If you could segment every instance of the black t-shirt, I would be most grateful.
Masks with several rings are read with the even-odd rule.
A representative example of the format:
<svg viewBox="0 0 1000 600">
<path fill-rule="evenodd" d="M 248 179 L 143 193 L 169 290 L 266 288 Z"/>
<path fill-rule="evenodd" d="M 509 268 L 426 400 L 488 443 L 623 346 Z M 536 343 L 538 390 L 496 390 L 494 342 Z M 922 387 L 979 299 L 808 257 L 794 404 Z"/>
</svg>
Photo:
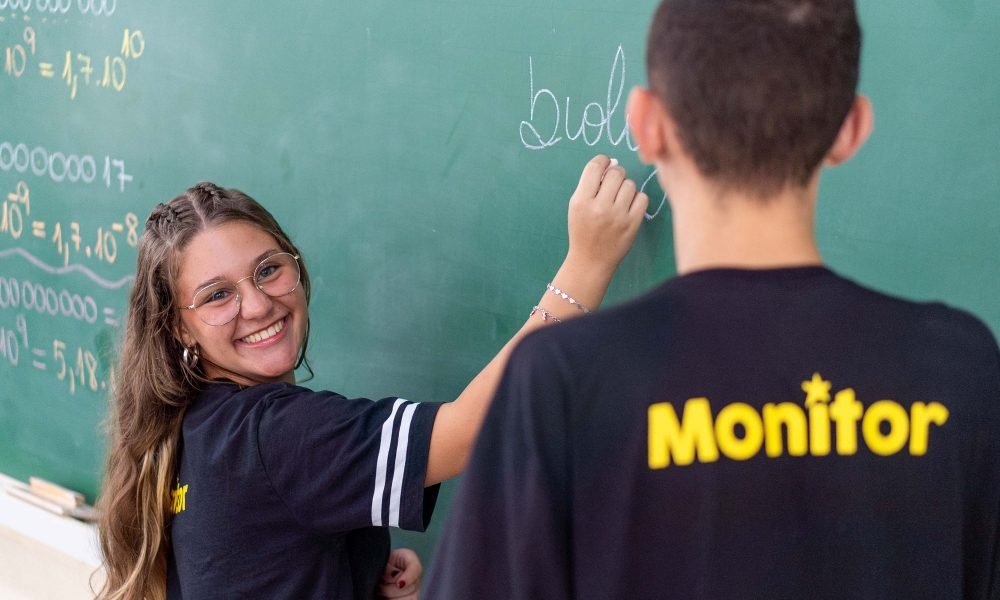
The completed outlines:
<svg viewBox="0 0 1000 600">
<path fill-rule="evenodd" d="M 516 348 L 458 493 L 425 590 L 426 599 L 607 599 L 997 598 L 1000 495 L 1000 352 L 987 327 L 967 314 L 938 304 L 917 304 L 870 291 L 821 267 L 758 270 L 710 269 L 675 278 L 642 298 L 615 309 L 537 332 Z"/>
<path fill-rule="evenodd" d="M 283 384 L 271 384 L 242 388 L 234 384 L 219 383 L 207 386 L 186 413 L 182 428 L 178 479 L 172 493 L 171 553 L 168 559 L 168 597 L 172 599 L 263 598 L 371 598 L 389 552 L 389 526 L 421 531 L 427 526 L 439 487 L 424 488 L 431 431 L 439 404 L 419 404 L 392 397 L 375 402 Z"/>
</svg>

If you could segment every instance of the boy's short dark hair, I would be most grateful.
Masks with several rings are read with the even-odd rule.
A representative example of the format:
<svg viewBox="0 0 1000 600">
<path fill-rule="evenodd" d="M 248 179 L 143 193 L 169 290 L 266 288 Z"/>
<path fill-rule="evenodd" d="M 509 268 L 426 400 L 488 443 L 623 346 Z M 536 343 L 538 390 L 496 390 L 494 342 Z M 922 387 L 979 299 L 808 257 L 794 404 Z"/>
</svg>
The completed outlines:
<svg viewBox="0 0 1000 600">
<path fill-rule="evenodd" d="M 737 188 L 765 198 L 791 184 L 806 185 L 833 143 L 855 97 L 858 78 L 861 36 L 853 0 L 663 0 L 653 18 L 646 51 L 649 85 L 666 106 L 676 124 L 680 141 L 704 175 L 727 187 Z"/>
</svg>

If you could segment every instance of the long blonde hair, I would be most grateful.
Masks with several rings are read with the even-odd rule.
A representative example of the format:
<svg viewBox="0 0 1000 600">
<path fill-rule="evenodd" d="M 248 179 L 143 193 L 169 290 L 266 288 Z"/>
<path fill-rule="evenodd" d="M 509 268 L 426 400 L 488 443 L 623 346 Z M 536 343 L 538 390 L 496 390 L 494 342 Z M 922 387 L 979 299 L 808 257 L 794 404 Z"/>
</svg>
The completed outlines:
<svg viewBox="0 0 1000 600">
<path fill-rule="evenodd" d="M 166 597 L 170 487 L 176 477 L 177 445 L 186 408 L 206 381 L 200 369 L 181 359 L 185 349 L 176 335 L 179 317 L 173 295 L 180 254 L 197 232 L 230 221 L 247 221 L 273 236 L 283 251 L 300 254 L 270 213 L 253 199 L 239 191 L 204 182 L 151 211 L 139 244 L 135 280 L 130 292 L 125 333 L 109 418 L 110 443 L 104 480 L 98 504 L 101 514 L 98 528 L 107 579 L 97 596 L 104 600 L 160 600 Z M 300 260 L 301 282 L 308 301 L 312 289 L 304 262 Z M 308 330 L 296 366 L 304 363 Z"/>
</svg>

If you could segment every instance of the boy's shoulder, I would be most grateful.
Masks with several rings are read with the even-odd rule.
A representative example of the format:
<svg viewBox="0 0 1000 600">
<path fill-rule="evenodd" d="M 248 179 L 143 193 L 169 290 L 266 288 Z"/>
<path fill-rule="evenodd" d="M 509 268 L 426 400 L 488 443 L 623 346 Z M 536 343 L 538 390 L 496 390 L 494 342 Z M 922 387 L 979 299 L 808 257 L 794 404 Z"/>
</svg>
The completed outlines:
<svg viewBox="0 0 1000 600">
<path fill-rule="evenodd" d="M 1000 353 L 994 333 L 984 321 L 970 311 L 953 306 L 941 300 L 921 301 L 907 299 L 863 285 L 845 277 L 838 276 L 846 285 L 855 289 L 860 296 L 864 296 L 872 303 L 880 303 L 886 307 L 886 312 L 906 321 L 917 334 L 925 336 L 931 341 L 952 344 L 967 351 Z"/>
<path fill-rule="evenodd" d="M 906 343 L 922 343 L 967 354 L 1000 358 L 1000 348 L 989 326 L 972 313 L 939 301 L 914 301 L 872 288 L 823 267 L 780 270 L 767 273 L 736 269 L 722 269 L 671 278 L 640 296 L 583 318 L 578 318 L 557 327 L 542 328 L 522 342 L 592 357 L 594 352 L 614 352 L 652 337 L 668 345 L 672 340 L 667 335 L 679 331 L 690 331 L 692 322 L 729 321 L 742 317 L 757 319 L 760 308 L 747 305 L 777 298 L 787 299 L 787 304 L 765 314 L 753 324 L 761 327 L 778 326 L 778 318 L 769 323 L 767 315 L 783 317 L 798 310 L 816 322 L 827 321 L 831 326 L 848 328 L 859 323 L 875 325 L 881 330 L 905 333 Z"/>
</svg>

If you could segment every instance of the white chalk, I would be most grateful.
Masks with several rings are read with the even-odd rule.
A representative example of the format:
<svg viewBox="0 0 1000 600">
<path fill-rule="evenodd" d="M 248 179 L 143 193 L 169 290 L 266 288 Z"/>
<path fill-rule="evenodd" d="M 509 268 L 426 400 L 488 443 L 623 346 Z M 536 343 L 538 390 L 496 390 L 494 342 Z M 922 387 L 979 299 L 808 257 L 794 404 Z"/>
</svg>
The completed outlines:
<svg viewBox="0 0 1000 600">
<path fill-rule="evenodd" d="M 610 163 L 607 169 L 605 170 L 604 174 L 602 174 L 601 180 L 602 182 L 607 172 L 607 170 L 619 164 L 617 159 L 611 157 L 610 162 Z"/>
</svg>

